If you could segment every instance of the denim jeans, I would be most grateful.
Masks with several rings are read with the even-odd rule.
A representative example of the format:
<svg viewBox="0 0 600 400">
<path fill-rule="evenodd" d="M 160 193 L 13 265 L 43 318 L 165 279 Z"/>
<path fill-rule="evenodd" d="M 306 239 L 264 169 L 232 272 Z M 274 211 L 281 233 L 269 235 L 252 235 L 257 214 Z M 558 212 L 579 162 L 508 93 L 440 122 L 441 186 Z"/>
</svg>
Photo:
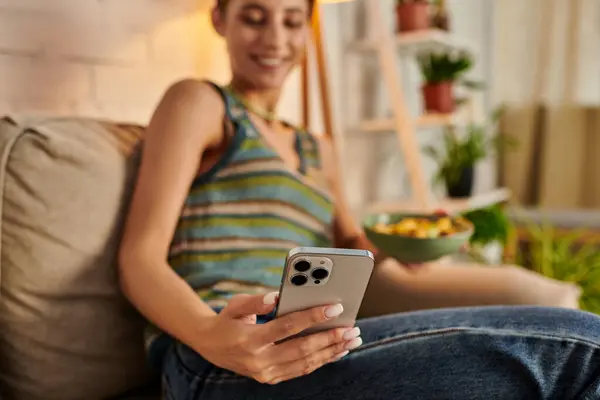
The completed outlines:
<svg viewBox="0 0 600 400">
<path fill-rule="evenodd" d="M 572 310 L 536 307 L 481 307 L 424 311 L 360 320 L 357 324 L 361 328 L 364 344 L 341 360 L 323 367 L 309 375 L 272 386 L 265 385 L 214 366 L 180 343 L 172 346 L 165 359 L 163 378 L 165 398 L 171 400 L 261 400 L 338 399 L 351 400 L 384 399 L 432 400 L 439 399 L 533 400 L 538 399 L 600 399 L 600 318 L 591 314 Z"/>
</svg>

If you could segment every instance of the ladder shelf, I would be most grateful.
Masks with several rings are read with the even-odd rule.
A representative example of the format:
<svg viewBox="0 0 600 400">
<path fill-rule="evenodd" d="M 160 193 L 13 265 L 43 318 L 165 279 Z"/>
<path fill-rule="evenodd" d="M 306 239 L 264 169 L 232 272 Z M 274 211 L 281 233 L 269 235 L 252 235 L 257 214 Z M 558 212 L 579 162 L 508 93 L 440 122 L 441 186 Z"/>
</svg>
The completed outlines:
<svg viewBox="0 0 600 400">
<path fill-rule="evenodd" d="M 497 188 L 485 193 L 479 193 L 467 199 L 440 199 L 434 198 L 423 167 L 421 151 L 415 134 L 419 129 L 463 124 L 477 119 L 471 106 L 466 113 L 460 110 L 453 114 L 425 114 L 416 118 L 410 115 L 403 93 L 401 73 L 395 58 L 399 54 L 412 56 L 422 51 L 464 51 L 474 54 L 474 47 L 467 40 L 463 40 L 452 33 L 437 29 L 394 34 L 381 23 L 383 19 L 382 2 L 378 0 L 366 0 L 365 12 L 372 31 L 368 38 L 352 42 L 349 46 L 349 51 L 375 53 L 390 102 L 392 116 L 361 121 L 351 134 L 365 134 L 395 133 L 405 163 L 412 192 L 412 200 L 371 204 L 366 207 L 368 212 L 416 211 L 427 212 L 441 208 L 453 213 L 463 212 L 470 209 L 479 208 L 508 201 L 511 194 L 506 188 Z"/>
</svg>

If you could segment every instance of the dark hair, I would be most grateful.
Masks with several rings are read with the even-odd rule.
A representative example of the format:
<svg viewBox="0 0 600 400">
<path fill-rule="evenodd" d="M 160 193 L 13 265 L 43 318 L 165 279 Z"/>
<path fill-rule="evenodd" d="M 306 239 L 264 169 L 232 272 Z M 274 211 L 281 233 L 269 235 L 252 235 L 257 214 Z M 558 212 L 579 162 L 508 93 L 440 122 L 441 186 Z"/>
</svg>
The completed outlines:
<svg viewBox="0 0 600 400">
<path fill-rule="evenodd" d="M 217 0 L 217 7 L 221 13 L 225 12 L 228 4 L 230 0 Z M 313 8 L 315 4 L 316 0 L 308 0 L 309 6 L 309 15 L 312 15 Z"/>
</svg>

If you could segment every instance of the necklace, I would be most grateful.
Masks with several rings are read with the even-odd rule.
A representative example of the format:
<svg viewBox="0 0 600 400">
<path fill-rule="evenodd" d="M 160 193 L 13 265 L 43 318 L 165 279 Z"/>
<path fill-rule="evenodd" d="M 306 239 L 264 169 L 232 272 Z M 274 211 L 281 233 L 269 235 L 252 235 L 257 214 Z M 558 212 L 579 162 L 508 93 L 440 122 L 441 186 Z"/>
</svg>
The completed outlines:
<svg viewBox="0 0 600 400">
<path fill-rule="evenodd" d="M 279 121 L 279 119 L 276 113 L 272 111 L 265 110 L 255 106 L 234 90 L 233 86 L 228 84 L 227 89 L 235 99 L 241 103 L 244 107 L 261 118 L 270 123 L 274 122 Z"/>
</svg>

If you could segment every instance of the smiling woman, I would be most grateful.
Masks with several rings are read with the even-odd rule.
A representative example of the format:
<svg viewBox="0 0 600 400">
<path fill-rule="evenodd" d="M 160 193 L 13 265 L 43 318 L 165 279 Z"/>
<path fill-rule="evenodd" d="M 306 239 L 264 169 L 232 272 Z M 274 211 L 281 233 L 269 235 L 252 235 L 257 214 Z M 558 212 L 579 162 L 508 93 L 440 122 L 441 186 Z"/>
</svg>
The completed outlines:
<svg viewBox="0 0 600 400">
<path fill-rule="evenodd" d="M 146 133 L 140 167 L 119 255 L 121 285 L 126 296 L 151 321 L 146 340 L 149 359 L 162 371 L 166 400 L 257 399 L 366 399 L 379 390 L 379 398 L 403 397 L 408 399 L 523 398 L 598 398 L 600 359 L 600 319 L 585 313 L 557 309 L 509 308 L 446 310 L 395 315 L 358 321 L 356 325 L 308 335 L 297 335 L 309 328 L 342 315 L 342 304 L 330 304 L 272 319 L 286 255 L 293 247 L 341 247 L 372 250 L 378 260 L 384 259 L 352 219 L 340 183 L 335 156 L 330 143 L 280 120 L 275 109 L 286 78 L 304 55 L 313 3 L 308 0 L 229 0 L 216 5 L 212 14 L 214 28 L 227 42 L 233 78 L 227 87 L 190 79 L 173 84 L 156 109 Z"/>
</svg>

